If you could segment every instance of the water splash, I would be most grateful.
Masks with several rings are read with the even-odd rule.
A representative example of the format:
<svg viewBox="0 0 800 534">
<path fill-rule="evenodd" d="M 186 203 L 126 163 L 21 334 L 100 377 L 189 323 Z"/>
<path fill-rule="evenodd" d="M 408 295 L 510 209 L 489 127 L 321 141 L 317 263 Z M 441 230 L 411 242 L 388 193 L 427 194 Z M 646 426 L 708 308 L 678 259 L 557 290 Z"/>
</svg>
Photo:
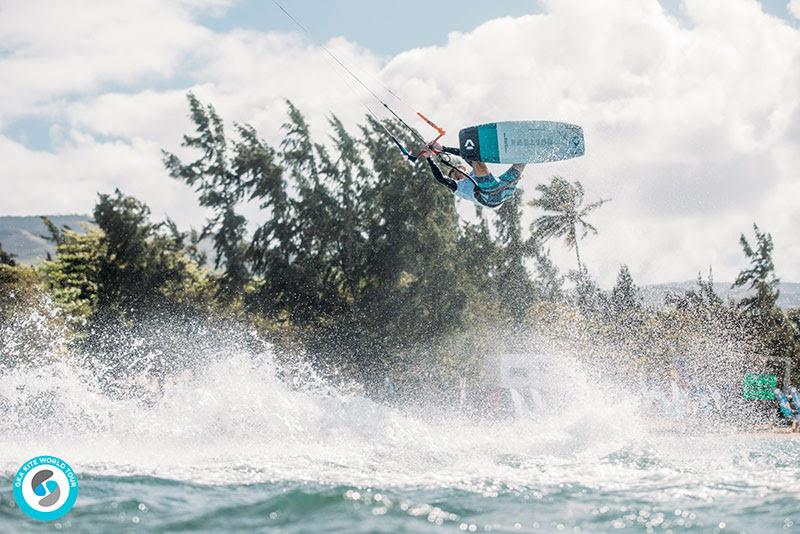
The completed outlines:
<svg viewBox="0 0 800 534">
<path fill-rule="evenodd" d="M 661 492 L 665 502 L 671 498 L 713 500 L 738 492 L 778 491 L 800 496 L 800 446 L 787 435 L 696 429 L 691 434 L 664 431 L 652 414 L 643 417 L 641 399 L 629 389 L 615 388 L 613 380 L 597 381 L 598 369 L 589 370 L 577 358 L 561 357 L 555 370 L 561 381 L 551 393 L 545 389 L 546 376 L 534 385 L 547 411 L 512 420 L 490 420 L 470 418 L 454 407 L 427 408 L 423 405 L 387 406 L 369 399 L 356 388 L 333 387 L 299 359 L 279 359 L 267 344 L 242 343 L 251 333 L 232 336 L 211 330 L 217 344 L 203 342 L 194 357 L 160 375 L 146 368 L 124 378 L 129 389 L 109 388 L 108 373 L 99 373 L 91 358 L 51 358 L 51 362 L 6 367 L 0 374 L 0 471 L 9 475 L 27 458 L 42 452 L 66 458 L 83 473 L 104 476 L 150 476 L 209 484 L 297 482 L 372 487 L 448 488 L 488 495 L 523 493 L 544 496 L 564 491 L 626 492 L 631 499 Z M 184 347 L 193 348 L 190 339 L 182 339 Z"/>
</svg>

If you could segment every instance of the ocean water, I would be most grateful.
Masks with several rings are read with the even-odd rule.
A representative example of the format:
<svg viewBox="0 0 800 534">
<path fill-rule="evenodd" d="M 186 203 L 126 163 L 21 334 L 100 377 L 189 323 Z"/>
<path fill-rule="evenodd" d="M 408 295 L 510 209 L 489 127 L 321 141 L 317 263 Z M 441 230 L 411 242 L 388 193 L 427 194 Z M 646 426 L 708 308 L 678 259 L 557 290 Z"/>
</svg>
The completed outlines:
<svg viewBox="0 0 800 534">
<path fill-rule="evenodd" d="M 503 422 L 472 420 L 455 409 L 419 404 L 388 406 L 374 402 L 355 390 L 334 389 L 318 379 L 280 380 L 270 354 L 224 353 L 199 368 L 171 375 L 158 395 L 107 396 L 87 369 L 63 362 L 6 370 L 0 376 L 0 532 L 431 532 L 800 532 L 800 441 L 786 433 L 680 426 L 640 415 L 637 399 L 600 391 L 579 371 L 568 374 L 570 400 L 547 414 Z M 11 479 L 23 461 L 38 454 L 52 454 L 68 461 L 80 477 L 80 494 L 74 510 L 56 523 L 36 523 L 14 506 Z"/>
</svg>

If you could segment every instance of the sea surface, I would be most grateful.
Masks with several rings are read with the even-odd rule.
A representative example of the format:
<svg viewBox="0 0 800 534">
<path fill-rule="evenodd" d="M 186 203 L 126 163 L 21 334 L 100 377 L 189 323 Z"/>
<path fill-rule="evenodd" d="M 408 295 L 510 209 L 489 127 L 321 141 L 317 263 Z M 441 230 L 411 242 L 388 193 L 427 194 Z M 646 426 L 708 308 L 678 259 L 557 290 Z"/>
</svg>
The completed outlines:
<svg viewBox="0 0 800 534">
<path fill-rule="evenodd" d="M 110 397 L 85 371 L 63 363 L 4 371 L 0 377 L 0 532 L 349 532 L 800 532 L 800 440 L 787 433 L 693 427 L 641 417 L 636 399 L 598 394 L 586 377 L 571 376 L 570 402 L 551 412 L 504 422 L 474 420 L 453 409 L 417 404 L 390 406 L 374 402 L 357 391 L 279 379 L 270 358 L 233 354 L 164 382 L 157 396 Z M 74 509 L 58 522 L 36 523 L 14 506 L 11 478 L 23 462 L 38 454 L 51 454 L 67 460 L 79 475 L 80 493 Z"/>
</svg>

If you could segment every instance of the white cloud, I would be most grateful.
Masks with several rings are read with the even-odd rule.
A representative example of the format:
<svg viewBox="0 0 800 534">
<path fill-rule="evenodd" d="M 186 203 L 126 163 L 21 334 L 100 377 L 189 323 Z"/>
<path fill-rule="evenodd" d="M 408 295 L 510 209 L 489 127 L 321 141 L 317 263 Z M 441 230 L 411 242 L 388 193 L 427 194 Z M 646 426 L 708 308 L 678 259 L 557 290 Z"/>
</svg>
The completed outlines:
<svg viewBox="0 0 800 534">
<path fill-rule="evenodd" d="M 777 256 L 782 275 L 790 279 L 800 279 L 800 256 L 792 244 L 796 239 L 784 196 L 774 194 L 797 181 L 796 167 L 786 163 L 800 148 L 797 125 L 800 103 L 800 32 L 783 22 L 765 15 L 755 1 L 685 1 L 686 25 L 666 16 L 655 1 L 600 3 L 564 0 L 546 3 L 545 14 L 490 22 L 467 34 L 451 34 L 445 48 L 410 51 L 395 58 L 384 70 L 391 85 L 444 116 L 450 125 L 513 118 L 542 118 L 577 122 L 585 127 L 588 151 L 586 158 L 550 166 L 531 167 L 527 172 L 529 183 L 547 180 L 553 172 L 584 181 L 591 195 L 615 198 L 595 216 L 602 235 L 585 242 L 587 260 L 608 284 L 620 260 L 629 263 L 635 275 L 646 281 L 689 279 L 712 262 L 720 279 L 731 279 L 742 262 L 736 238 L 755 220 L 772 232 L 781 251 Z M 432 56 L 445 68 L 429 69 Z"/>
<path fill-rule="evenodd" d="M 91 137 L 73 131 L 68 133 L 68 140 L 53 153 L 30 150 L 5 137 L 0 136 L 0 160 L 7 162 L 2 176 L 3 188 L 13 193 L 0 201 L 0 213 L 16 215 L 70 213 L 89 213 L 93 207 L 99 193 L 112 193 L 116 187 L 126 193 L 147 200 L 156 219 L 160 220 L 176 212 L 182 224 L 202 220 L 203 211 L 187 200 L 194 195 L 189 188 L 170 178 L 160 162 L 160 147 L 153 142 L 142 140 L 130 142 L 98 142 Z"/>
<path fill-rule="evenodd" d="M 590 198 L 613 197 L 593 218 L 601 234 L 584 241 L 582 252 L 591 268 L 606 284 L 612 282 L 620 261 L 629 264 L 638 282 L 691 279 L 711 263 L 719 280 L 731 280 L 743 263 L 736 239 L 756 221 L 776 238 L 776 265 L 784 279 L 800 280 L 800 246 L 797 242 L 800 149 L 800 30 L 763 12 L 754 0 L 684 0 L 682 21 L 667 15 L 656 0 L 589 2 L 582 0 L 547 0 L 542 14 L 489 21 L 468 33 L 450 33 L 446 46 L 411 49 L 382 64 L 377 56 L 340 38 L 325 45 L 379 90 L 375 75 L 409 104 L 397 104 L 408 117 L 419 109 L 449 128 L 452 143 L 459 127 L 484 121 L 531 118 L 561 120 L 582 124 L 587 136 L 586 158 L 528 168 L 525 184 L 530 197 L 534 185 L 556 174 L 584 181 Z M 55 110 L 67 120 L 66 137 L 53 154 L 29 151 L 7 139 L 0 139 L 0 158 L 12 176 L 22 176 L 29 185 L 13 198 L 0 199 L 0 213 L 87 211 L 97 189 L 107 191 L 118 185 L 184 222 L 197 217 L 193 194 L 167 177 L 160 163 L 159 147 L 177 150 L 181 135 L 189 129 L 184 91 L 192 88 L 203 101 L 212 102 L 224 118 L 253 124 L 267 140 L 278 142 L 288 96 L 302 109 L 320 139 L 326 134 L 325 117 L 333 111 L 352 126 L 364 115 L 365 93 L 335 67 L 322 49 L 295 35 L 243 31 L 213 33 L 194 22 L 194 9 L 222 10 L 214 0 L 195 3 L 147 1 L 132 7 L 102 2 L 99 9 L 56 7 L 38 19 L 20 11 L 30 4 L 0 4 L 0 40 L 11 45 L 15 54 L 0 57 L 0 78 L 17 77 L 0 88 L 0 121 L 39 110 Z M 181 89 L 107 90 L 106 85 L 141 87 L 174 76 L 188 80 Z M 554 242 L 551 250 L 563 268 L 574 264 L 573 254 Z M 147 20 L 161 17 L 156 35 Z"/>
<path fill-rule="evenodd" d="M 117 137 L 129 139 L 147 139 L 165 146 L 176 142 L 175 132 L 188 129 L 190 125 L 187 115 L 186 92 L 182 90 L 159 92 L 147 90 L 131 94 L 117 93 L 106 93 L 92 99 L 77 102 L 66 107 L 65 111 L 71 123 L 76 126 L 104 136 Z"/>
<path fill-rule="evenodd" d="M 787 6 L 788 10 L 795 18 L 800 19 L 800 0 L 789 0 Z"/>
<path fill-rule="evenodd" d="M 204 102 L 213 103 L 218 113 L 228 121 L 246 122 L 256 127 L 264 138 L 272 142 L 280 142 L 280 125 L 286 120 L 287 98 L 299 107 L 311 120 L 312 131 L 322 138 L 328 133 L 326 118 L 335 113 L 345 124 L 356 127 L 367 111 L 361 104 L 368 103 L 369 96 L 335 66 L 323 50 L 292 34 L 262 34 L 250 31 L 236 30 L 222 35 L 209 35 L 197 49 L 192 60 L 192 78 L 202 82 L 179 90 L 161 91 L 147 90 L 135 93 L 107 93 L 64 106 L 72 124 L 98 134 L 155 140 L 172 150 L 176 149 L 181 137 L 191 126 L 187 118 L 186 92 L 191 90 Z M 375 55 L 338 37 L 325 46 L 354 70 L 376 80 L 380 69 L 380 63 Z"/>
<path fill-rule="evenodd" d="M 0 1 L 0 39 L 3 49 L 10 52 L 0 58 L 0 102 L 0 120 L 51 108 L 55 99 L 97 91 L 107 84 L 143 83 L 169 77 L 176 73 L 182 60 L 212 32 L 192 22 L 191 3 L 177 1 L 143 0 L 135 2 L 108 2 L 85 0 L 66 2 L 49 2 L 45 0 L 18 1 Z M 204 1 L 202 8 L 209 8 Z"/>
</svg>

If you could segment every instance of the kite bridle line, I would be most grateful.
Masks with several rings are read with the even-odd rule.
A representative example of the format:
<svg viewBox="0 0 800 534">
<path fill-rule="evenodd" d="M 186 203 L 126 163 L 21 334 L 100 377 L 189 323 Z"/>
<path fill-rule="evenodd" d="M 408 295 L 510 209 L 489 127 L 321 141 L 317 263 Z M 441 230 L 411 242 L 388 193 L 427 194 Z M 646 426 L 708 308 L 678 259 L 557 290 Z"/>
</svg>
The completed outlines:
<svg viewBox="0 0 800 534">
<path fill-rule="evenodd" d="M 436 155 L 440 152 L 431 148 L 446 132 L 420 112 L 415 112 L 420 118 L 436 130 L 438 135 L 433 141 L 427 142 L 423 136 L 416 129 L 411 126 L 342 61 L 325 46 L 320 45 L 323 50 L 333 61 L 356 81 L 404 127 L 426 146 L 416 155 L 412 154 L 385 125 L 369 106 L 365 106 L 368 112 L 381 126 L 401 151 L 406 158 L 413 162 L 417 160 L 426 148 L 430 148 Z M 313 41 L 315 40 L 310 30 L 299 21 L 276 0 L 271 1 Z M 395 93 L 384 86 L 385 90 L 400 101 L 404 102 Z"/>
</svg>

